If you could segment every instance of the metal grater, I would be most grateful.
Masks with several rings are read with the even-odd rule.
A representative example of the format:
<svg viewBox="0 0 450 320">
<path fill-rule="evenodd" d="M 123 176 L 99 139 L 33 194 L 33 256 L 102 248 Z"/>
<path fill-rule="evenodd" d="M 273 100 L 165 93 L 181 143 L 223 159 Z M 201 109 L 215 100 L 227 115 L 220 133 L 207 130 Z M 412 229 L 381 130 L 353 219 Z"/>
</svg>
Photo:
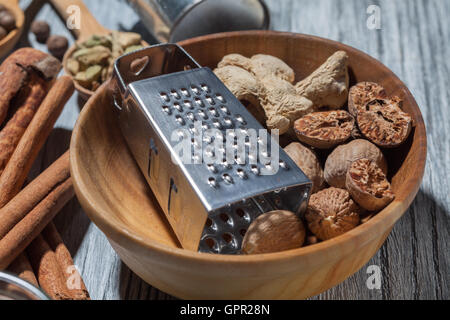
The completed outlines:
<svg viewBox="0 0 450 320">
<path fill-rule="evenodd" d="M 265 145 L 262 134 L 256 137 L 257 145 L 250 143 L 255 136 L 245 136 L 252 132 L 266 132 L 256 120 L 209 68 L 202 68 L 180 47 L 174 44 L 162 44 L 143 49 L 121 57 L 115 63 L 111 89 L 120 128 L 131 151 L 183 248 L 203 252 L 227 254 L 239 253 L 244 234 L 251 222 L 260 214 L 276 209 L 290 210 L 300 215 L 306 207 L 310 192 L 311 182 L 274 140 L 268 139 Z M 183 139 L 188 139 L 191 163 L 182 162 L 182 155 L 177 148 Z M 221 151 L 237 149 L 235 154 L 215 152 L 213 146 L 220 146 L 222 140 L 232 148 Z M 134 73 L 130 70 L 130 64 L 137 59 L 143 62 L 141 69 Z M 238 154 L 240 140 L 247 149 L 243 160 Z M 209 155 L 209 161 L 197 161 L 198 149 L 203 156 Z M 255 165 L 254 151 L 259 148 Z M 274 161 L 273 154 L 278 154 L 279 158 Z"/>
</svg>

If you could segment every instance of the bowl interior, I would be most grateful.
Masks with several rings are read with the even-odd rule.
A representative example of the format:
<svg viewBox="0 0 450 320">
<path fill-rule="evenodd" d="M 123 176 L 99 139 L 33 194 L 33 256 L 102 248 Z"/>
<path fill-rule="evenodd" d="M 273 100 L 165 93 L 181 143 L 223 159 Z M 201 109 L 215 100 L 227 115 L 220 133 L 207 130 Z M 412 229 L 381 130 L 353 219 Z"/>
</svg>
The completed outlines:
<svg viewBox="0 0 450 320">
<path fill-rule="evenodd" d="M 137 242 L 143 245 L 200 259 L 200 254 L 179 249 L 179 245 L 155 199 L 131 156 L 118 128 L 110 98 L 105 84 L 95 94 L 83 109 L 73 134 L 71 145 L 71 165 L 77 194 L 83 206 L 92 220 L 114 241 Z M 360 236 L 364 232 L 377 229 L 383 219 L 397 220 L 410 204 L 417 192 L 423 173 L 426 155 L 426 138 L 424 124 L 418 107 L 409 91 L 398 78 L 378 61 L 357 50 L 335 42 L 310 36 L 286 33 L 249 31 L 251 32 L 228 33 L 201 37 L 185 41 L 180 44 L 202 65 L 214 68 L 223 56 L 230 53 L 240 53 L 247 56 L 259 53 L 271 54 L 282 59 L 296 71 L 297 81 L 307 76 L 337 50 L 344 50 L 349 54 L 351 84 L 361 81 L 374 81 L 384 86 L 390 95 L 398 95 L 404 99 L 404 109 L 414 117 L 416 126 L 407 143 L 397 150 L 385 152 L 391 169 L 389 173 L 396 196 L 395 201 L 367 223 L 340 237 L 309 247 L 292 250 L 293 255 L 308 252 L 313 248 L 328 248 L 336 243 Z M 240 256 L 235 261 L 252 258 Z M 277 253 L 264 256 L 278 257 Z"/>
</svg>

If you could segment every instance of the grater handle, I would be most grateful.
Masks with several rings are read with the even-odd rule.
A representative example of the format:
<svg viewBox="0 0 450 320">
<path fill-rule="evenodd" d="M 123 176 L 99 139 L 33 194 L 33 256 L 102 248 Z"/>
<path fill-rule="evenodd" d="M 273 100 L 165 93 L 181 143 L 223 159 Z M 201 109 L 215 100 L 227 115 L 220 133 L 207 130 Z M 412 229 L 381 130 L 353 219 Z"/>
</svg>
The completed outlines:
<svg viewBox="0 0 450 320">
<path fill-rule="evenodd" d="M 114 71 L 112 84 L 118 87 L 122 96 L 125 96 L 130 83 L 135 82 L 140 80 L 183 71 L 190 69 L 202 68 L 186 51 L 176 44 L 161 44 L 145 48 L 126 55 L 124 55 L 117 59 L 114 65 Z M 136 73 L 132 73 L 130 66 L 132 62 L 139 59 L 148 59 L 143 68 Z"/>
</svg>

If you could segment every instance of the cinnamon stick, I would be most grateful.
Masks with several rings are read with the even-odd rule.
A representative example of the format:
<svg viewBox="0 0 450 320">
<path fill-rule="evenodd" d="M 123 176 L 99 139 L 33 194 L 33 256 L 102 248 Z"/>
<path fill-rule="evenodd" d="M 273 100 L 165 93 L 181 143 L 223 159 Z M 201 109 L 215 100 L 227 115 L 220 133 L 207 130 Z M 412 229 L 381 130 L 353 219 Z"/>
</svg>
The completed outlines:
<svg viewBox="0 0 450 320">
<path fill-rule="evenodd" d="M 86 300 L 91 299 L 81 276 L 75 267 L 73 260 L 69 251 L 63 242 L 63 241 L 53 222 L 50 222 L 48 226 L 44 230 L 42 234 L 45 239 L 55 254 L 58 263 L 63 273 L 69 294 L 74 300 Z"/>
<path fill-rule="evenodd" d="M 33 270 L 28 259 L 25 252 L 24 252 L 20 254 L 8 268 L 8 272 L 9 271 L 15 274 L 20 278 L 27 281 L 37 287 L 39 286 L 39 285 Z"/>
<path fill-rule="evenodd" d="M 28 256 L 37 276 L 41 288 L 54 300 L 70 300 L 72 299 L 67 290 L 67 284 L 62 270 L 59 264 L 58 264 L 56 256 L 42 235 L 38 235 L 33 241 L 27 249 Z"/>
<path fill-rule="evenodd" d="M 74 87 L 72 79 L 68 76 L 62 76 L 57 80 L 55 84 L 47 95 L 21 139 L 0 178 L 0 209 L 4 206 L 20 191 L 33 163 L 37 156 L 40 150 L 50 133 L 65 104 L 74 91 Z"/>
<path fill-rule="evenodd" d="M 4 128 L 0 132 L 0 175 L 2 174 L 16 147 L 27 128 L 48 91 L 49 84 L 36 73 L 34 72 L 29 75 L 28 84 L 22 88 L 17 98 L 15 98 L 15 104 L 19 106 L 13 116 L 6 124 Z"/>
<path fill-rule="evenodd" d="M 0 270 L 6 268 L 42 231 L 55 216 L 74 195 L 74 192 L 71 178 L 69 178 L 61 184 L 57 186 L 18 223 L 0 240 Z"/>
<path fill-rule="evenodd" d="M 0 239 L 7 235 L 6 234 L 12 230 L 14 226 L 20 222 L 38 204 L 57 186 L 63 183 L 70 177 L 69 160 L 69 152 L 67 152 L 58 159 L 48 168 L 43 172 L 34 180 L 30 183 L 15 197 L 2 208 L 0 210 Z"/>
<path fill-rule="evenodd" d="M 9 110 L 13 108 L 12 101 L 15 99 L 24 97 L 19 97 L 23 92 L 24 87 L 34 83 L 29 78 L 30 73 L 36 73 L 44 80 L 51 82 L 57 75 L 61 67 L 60 61 L 48 54 L 32 48 L 22 48 L 17 50 L 4 60 L 0 67 L 0 126 L 6 118 Z M 37 105 L 40 105 L 41 100 Z"/>
</svg>

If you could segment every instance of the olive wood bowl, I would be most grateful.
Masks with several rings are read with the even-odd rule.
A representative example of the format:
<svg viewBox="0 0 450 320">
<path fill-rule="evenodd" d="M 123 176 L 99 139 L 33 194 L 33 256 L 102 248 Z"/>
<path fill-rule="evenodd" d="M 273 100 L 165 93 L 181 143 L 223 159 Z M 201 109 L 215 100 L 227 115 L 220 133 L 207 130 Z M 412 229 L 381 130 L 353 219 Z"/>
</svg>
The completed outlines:
<svg viewBox="0 0 450 320">
<path fill-rule="evenodd" d="M 177 297 L 187 299 L 303 299 L 320 293 L 343 281 L 366 264 L 382 245 L 396 222 L 407 210 L 417 193 L 423 176 L 427 149 L 426 131 L 420 111 L 412 95 L 402 82 L 383 64 L 360 51 L 340 43 L 316 37 L 306 35 L 268 31 L 250 31 L 208 35 L 184 41 L 180 43 L 201 65 L 213 68 L 224 55 L 237 52 L 247 56 L 259 53 L 271 54 L 282 59 L 296 71 L 297 80 L 304 78 L 320 65 L 338 49 L 348 52 L 352 85 L 358 81 L 374 81 L 384 86 L 389 94 L 398 95 L 404 99 L 404 109 L 414 118 L 415 127 L 408 141 L 399 149 L 386 152 L 390 168 L 390 176 L 396 197 L 392 203 L 367 222 L 339 237 L 313 245 L 289 251 L 258 255 L 225 255 L 203 254 L 180 248 L 163 214 L 127 148 L 116 123 L 110 97 L 107 92 L 105 83 L 90 99 L 82 111 L 73 133 L 70 150 L 71 170 L 77 195 L 83 208 L 95 224 L 105 233 L 113 247 L 127 266 L 152 286 Z"/>
<path fill-rule="evenodd" d="M 25 18 L 24 13 L 19 6 L 19 0 L 3 0 L 2 3 L 14 16 L 16 20 L 16 28 L 10 32 L 9 32 L 7 36 L 0 41 L 0 59 L 6 55 L 14 48 L 18 41 L 22 33 L 24 26 Z"/>
<path fill-rule="evenodd" d="M 94 35 L 109 35 L 112 31 L 101 25 L 91 13 L 82 0 L 51 0 L 51 2 L 64 21 L 68 20 L 73 12 L 68 8 L 75 6 L 79 8 L 82 19 L 82 22 L 79 29 L 73 29 L 72 31 L 77 39 L 77 43 L 81 43 L 87 40 Z M 77 49 L 76 43 L 70 47 L 68 49 L 64 55 L 62 63 L 64 71 L 68 76 L 74 77 L 67 66 L 68 61 L 69 59 Z M 94 91 L 88 89 L 79 84 L 75 79 L 74 82 L 75 88 L 82 99 L 87 100 L 94 94 Z M 142 46 L 148 46 L 148 42 L 141 41 Z"/>
</svg>

